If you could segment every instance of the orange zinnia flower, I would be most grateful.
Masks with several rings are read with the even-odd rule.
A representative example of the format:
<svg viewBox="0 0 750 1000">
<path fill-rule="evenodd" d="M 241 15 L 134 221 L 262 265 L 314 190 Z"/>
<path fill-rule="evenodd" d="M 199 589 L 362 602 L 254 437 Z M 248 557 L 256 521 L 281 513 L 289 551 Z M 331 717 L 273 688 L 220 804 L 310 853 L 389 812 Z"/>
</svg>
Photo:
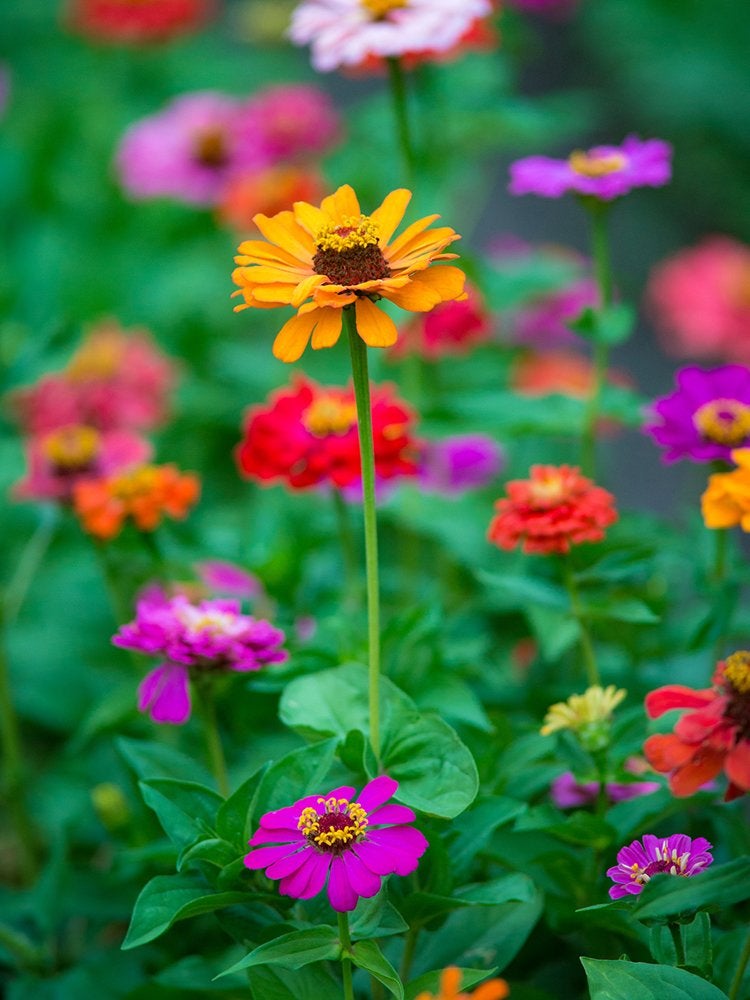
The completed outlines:
<svg viewBox="0 0 750 1000">
<path fill-rule="evenodd" d="M 731 458 L 739 467 L 727 473 L 717 473 L 710 476 L 708 486 L 701 499 L 702 512 L 706 528 L 719 529 L 733 527 L 739 524 L 743 531 L 750 532 L 750 449 L 742 448 L 731 451 Z"/>
<path fill-rule="evenodd" d="M 260 214 L 252 219 L 268 242 L 251 240 L 241 244 L 233 277 L 245 302 L 234 310 L 292 305 L 298 313 L 284 324 L 273 345 L 274 356 L 288 363 L 299 359 L 312 336 L 312 349 L 334 346 L 342 330 L 342 308 L 354 306 L 358 333 L 367 346 L 390 347 L 397 340 L 397 329 L 392 319 L 374 304 L 385 297 L 403 309 L 425 313 L 441 302 L 463 298 L 464 273 L 455 266 L 428 267 L 435 261 L 453 259 L 457 256 L 443 250 L 460 237 L 449 227 L 427 230 L 439 216 L 428 216 L 410 225 L 394 242 L 389 242 L 402 219 L 412 194 L 404 188 L 391 192 L 371 215 L 363 215 L 355 191 L 347 184 L 323 200 L 319 208 L 302 201 L 270 218 Z"/>
<path fill-rule="evenodd" d="M 492 979 L 479 986 L 471 995 L 458 991 L 461 984 L 462 973 L 458 967 L 449 967 L 444 969 L 441 975 L 439 993 L 435 995 L 428 992 L 421 992 L 414 1000 L 504 1000 L 511 994 L 506 980 L 501 979 Z"/>
<path fill-rule="evenodd" d="M 129 517 L 140 531 L 154 531 L 165 515 L 177 519 L 183 519 L 199 497 L 200 487 L 198 478 L 190 473 L 183 474 L 173 465 L 145 465 L 129 472 L 93 479 L 85 479 L 75 484 L 73 498 L 74 508 L 86 531 L 98 538 L 108 540 L 118 535 Z"/>
</svg>

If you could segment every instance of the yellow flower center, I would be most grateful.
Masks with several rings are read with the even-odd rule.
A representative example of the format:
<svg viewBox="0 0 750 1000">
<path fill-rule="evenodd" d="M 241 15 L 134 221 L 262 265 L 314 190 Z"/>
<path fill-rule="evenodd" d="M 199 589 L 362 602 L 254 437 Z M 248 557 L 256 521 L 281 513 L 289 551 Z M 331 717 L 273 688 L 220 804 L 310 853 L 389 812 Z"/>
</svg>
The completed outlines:
<svg viewBox="0 0 750 1000">
<path fill-rule="evenodd" d="M 314 399 L 303 415 L 302 421 L 306 429 L 315 436 L 322 437 L 330 435 L 342 435 L 348 432 L 357 423 L 356 405 L 354 401 L 345 400 L 332 394 L 323 394 Z"/>
<path fill-rule="evenodd" d="M 554 506 L 565 499 L 566 489 L 563 479 L 556 474 L 548 477 L 532 480 L 530 487 L 530 497 L 532 506 L 544 508 Z"/>
<path fill-rule="evenodd" d="M 409 0 L 360 0 L 362 7 L 372 15 L 373 19 L 377 20 L 385 18 L 390 11 L 408 6 Z"/>
<path fill-rule="evenodd" d="M 581 175 L 592 178 L 596 178 L 620 171 L 627 165 L 627 158 L 621 153 L 601 154 L 576 150 L 568 157 L 568 164 L 573 171 Z"/>
<path fill-rule="evenodd" d="M 225 132 L 220 128 L 215 126 L 199 130 L 193 137 L 193 154 L 196 160 L 201 164 L 208 167 L 220 167 L 226 165 L 228 154 Z"/>
<path fill-rule="evenodd" d="M 315 273 L 325 275 L 331 283 L 350 288 L 369 281 L 377 281 L 390 276 L 391 271 L 379 245 L 380 233 L 377 224 L 367 215 L 344 217 L 341 223 L 324 227 L 315 236 L 317 252 L 313 258 L 313 269 Z"/>
<path fill-rule="evenodd" d="M 723 445 L 734 447 L 743 443 L 750 435 L 750 406 L 733 399 L 720 398 L 702 405 L 693 415 L 693 423 L 705 439 Z"/>
<path fill-rule="evenodd" d="M 159 468 L 151 465 L 145 465 L 131 472 L 124 473 L 116 477 L 111 486 L 112 493 L 120 499 L 127 500 L 149 493 L 154 489 L 158 482 L 160 474 Z"/>
<path fill-rule="evenodd" d="M 345 217 L 340 225 L 323 227 L 317 234 L 315 240 L 316 245 L 319 250 L 334 250 L 340 252 L 357 248 L 362 248 L 378 244 L 380 236 L 378 227 L 369 216 L 361 215 L 357 217 Z"/>
<path fill-rule="evenodd" d="M 325 811 L 322 815 L 315 807 L 307 807 L 301 812 L 298 822 L 298 828 L 308 840 L 312 842 L 323 852 L 341 852 L 353 842 L 364 837 L 368 823 L 366 811 L 357 803 L 351 803 L 345 799 L 337 799 L 332 797 L 328 799 L 318 798 L 318 804 L 325 806 Z"/>
<path fill-rule="evenodd" d="M 123 357 L 124 341 L 122 335 L 117 332 L 96 332 L 84 343 L 71 360 L 66 369 L 66 375 L 69 380 L 79 382 L 108 378 L 116 374 Z"/>
<path fill-rule="evenodd" d="M 727 657 L 725 661 L 724 674 L 724 679 L 727 680 L 735 691 L 741 694 L 750 694 L 750 652 L 746 651 L 738 651 Z"/>
<path fill-rule="evenodd" d="M 93 428 L 82 425 L 74 425 L 61 428 L 47 435 L 43 442 L 42 447 L 45 457 L 57 468 L 62 471 L 72 471 L 85 469 L 91 464 L 98 452 L 100 443 L 100 434 Z"/>
<path fill-rule="evenodd" d="M 214 636 L 229 635 L 238 622 L 237 614 L 218 610 L 206 610 L 191 606 L 180 609 L 177 616 L 191 634 L 208 631 Z"/>
</svg>

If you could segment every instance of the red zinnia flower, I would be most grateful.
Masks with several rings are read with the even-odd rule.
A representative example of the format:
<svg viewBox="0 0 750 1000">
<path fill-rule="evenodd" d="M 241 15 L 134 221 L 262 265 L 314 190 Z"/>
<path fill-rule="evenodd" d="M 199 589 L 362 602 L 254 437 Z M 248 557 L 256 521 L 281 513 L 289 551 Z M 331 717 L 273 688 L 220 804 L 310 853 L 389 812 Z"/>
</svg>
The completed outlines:
<svg viewBox="0 0 750 1000">
<path fill-rule="evenodd" d="M 399 339 L 390 350 L 392 357 L 402 357 L 408 354 L 417 354 L 428 360 L 436 360 L 440 357 L 467 354 L 476 345 L 486 341 L 491 337 L 492 327 L 491 319 L 479 294 L 476 289 L 466 286 L 467 296 L 466 300 L 441 302 L 429 312 L 417 316 L 401 330 Z"/>
<path fill-rule="evenodd" d="M 653 719 L 672 709 L 694 709 L 681 717 L 672 734 L 659 734 L 649 737 L 644 745 L 644 752 L 653 769 L 667 774 L 670 788 L 675 796 L 689 796 L 724 770 L 730 782 L 725 797 L 728 801 L 750 791 L 750 652 L 740 650 L 718 663 L 711 688 L 698 690 L 681 685 L 668 685 L 649 693 L 645 701 L 646 712 Z"/>
<path fill-rule="evenodd" d="M 71 28 L 80 34 L 101 42 L 135 44 L 166 41 L 176 36 L 194 31 L 207 21 L 214 8 L 214 0 L 127 0 L 70 0 L 66 14 L 66 19 Z"/>
<path fill-rule="evenodd" d="M 495 508 L 498 512 L 491 522 L 488 534 L 489 540 L 504 549 L 513 549 L 521 543 L 524 552 L 541 554 L 566 553 L 576 543 L 601 541 L 604 537 L 604 529 L 618 519 L 613 496 L 581 475 L 578 469 L 564 465 L 558 466 L 535 465 L 530 469 L 530 479 L 510 481 L 506 486 L 508 497 L 496 501 Z"/>
<path fill-rule="evenodd" d="M 325 387 L 303 377 L 296 377 L 290 388 L 281 389 L 270 397 L 269 405 L 253 407 L 248 411 L 243 440 L 237 450 L 237 460 L 241 470 L 246 476 L 266 482 L 283 482 L 291 488 L 300 489 L 327 482 L 341 489 L 358 482 L 361 475 L 361 467 L 354 392 L 352 388 Z M 410 431 L 415 415 L 393 395 L 391 387 L 381 386 L 372 389 L 372 414 L 376 475 L 381 479 L 416 474 L 415 443 Z"/>
</svg>

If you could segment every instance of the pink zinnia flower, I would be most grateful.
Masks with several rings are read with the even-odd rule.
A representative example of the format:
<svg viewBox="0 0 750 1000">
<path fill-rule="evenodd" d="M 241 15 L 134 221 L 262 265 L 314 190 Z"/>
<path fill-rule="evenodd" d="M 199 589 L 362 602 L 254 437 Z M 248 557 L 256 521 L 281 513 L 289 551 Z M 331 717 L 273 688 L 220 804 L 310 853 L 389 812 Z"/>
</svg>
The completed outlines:
<svg viewBox="0 0 750 1000">
<path fill-rule="evenodd" d="M 341 122 L 331 99 L 323 90 L 307 84 L 288 84 L 267 88 L 257 93 L 244 104 L 243 124 L 240 129 L 240 135 L 245 128 L 252 132 L 247 138 L 249 143 L 257 141 L 272 162 L 319 156 L 328 151 L 340 138 Z"/>
<path fill-rule="evenodd" d="M 650 308 L 658 331 L 667 350 L 676 356 L 711 357 L 744 363 L 750 362 L 750 247 L 726 236 L 714 236 L 706 239 L 696 246 L 682 251 L 658 265 L 651 274 L 647 295 Z"/>
<path fill-rule="evenodd" d="M 139 44 L 163 42 L 180 35 L 195 31 L 206 22 L 215 9 L 215 0 L 134 0 L 68 0 L 65 20 L 73 30 L 98 42 L 118 44 Z"/>
<path fill-rule="evenodd" d="M 162 593 L 157 598 L 139 600 L 135 621 L 122 626 L 112 640 L 115 646 L 165 658 L 163 662 L 143 679 L 138 692 L 138 707 L 141 712 L 148 712 L 154 722 L 181 724 L 189 719 L 191 708 L 188 682 L 191 675 L 207 672 L 240 672 L 257 671 L 269 664 L 284 662 L 289 655 L 281 647 L 285 634 L 265 621 L 242 614 L 238 601 L 217 599 L 191 603 L 186 596 L 179 594 L 166 601 Z"/>
<path fill-rule="evenodd" d="M 195 568 L 202 583 L 214 593 L 234 596 L 240 598 L 256 598 L 262 596 L 264 591 L 261 581 L 255 576 L 236 564 L 227 561 L 217 560 L 206 560 L 196 564 Z"/>
<path fill-rule="evenodd" d="M 572 772 L 566 772 L 555 778 L 550 787 L 550 796 L 555 805 L 561 809 L 577 808 L 595 802 L 599 794 L 599 783 L 595 781 L 580 782 Z M 605 789 L 607 800 L 613 804 L 656 792 L 663 786 L 657 781 L 615 782 L 606 782 Z"/>
<path fill-rule="evenodd" d="M 421 832 L 410 825 L 416 818 L 412 810 L 405 806 L 388 802 L 399 786 L 395 779 L 382 775 L 369 782 L 357 797 L 354 786 L 341 786 L 322 796 L 310 795 L 287 807 L 265 814 L 249 843 L 253 849 L 245 858 L 245 865 L 252 870 L 265 869 L 267 877 L 280 880 L 280 893 L 299 899 L 313 898 L 327 886 L 330 905 L 339 912 L 353 911 L 359 899 L 375 896 L 380 890 L 383 877 L 393 874 L 404 876 L 414 871 L 429 844 Z"/>
<path fill-rule="evenodd" d="M 66 503 L 71 502 L 76 484 L 93 476 L 107 475 L 126 470 L 148 460 L 151 454 L 151 444 L 130 431 L 116 430 L 101 433 L 89 425 L 70 424 L 44 434 L 32 437 L 27 444 L 28 473 L 13 489 L 14 496 L 19 499 L 42 500 L 54 500 Z"/>
<path fill-rule="evenodd" d="M 662 140 L 641 140 L 635 136 L 628 136 L 621 146 L 599 146 L 586 151 L 574 151 L 568 158 L 563 160 L 542 156 L 533 156 L 516 161 L 510 166 L 511 180 L 509 189 L 512 194 L 519 195 L 531 193 L 545 197 L 557 198 L 570 191 L 608 201 L 626 194 L 635 188 L 644 186 L 659 187 L 668 183 L 671 177 L 671 146 Z"/>
<path fill-rule="evenodd" d="M 246 124 L 246 113 L 242 102 L 221 93 L 208 91 L 182 95 L 174 100 L 164 109 L 131 125 L 122 138 L 116 157 L 116 166 L 122 186 L 131 198 L 138 200 L 166 197 L 190 204 L 208 206 L 216 204 L 227 181 L 241 172 L 269 166 L 269 158 L 262 142 Z"/>
<path fill-rule="evenodd" d="M 469 490 L 483 487 L 497 477 L 505 463 L 505 457 L 501 448 L 493 439 L 481 434 L 469 434 L 450 437 L 440 440 L 422 442 L 419 452 L 418 469 L 418 480 L 421 488 L 448 496 L 457 496 Z"/>
<path fill-rule="evenodd" d="M 637 839 L 617 853 L 617 865 L 608 869 L 606 873 L 616 884 L 609 889 L 611 899 L 618 899 L 628 895 L 638 895 L 655 874 L 664 873 L 676 876 L 687 877 L 699 874 L 712 864 L 713 858 L 709 852 L 712 846 L 705 838 L 691 838 L 681 833 L 662 838 L 646 833 L 641 844 Z"/>
<path fill-rule="evenodd" d="M 313 67 L 319 71 L 329 71 L 344 66 L 357 66 L 372 57 L 396 57 L 423 52 L 443 52 L 452 48 L 469 30 L 475 20 L 492 13 L 492 0 L 407 0 L 334 0 L 302 0 L 293 14 L 289 36 L 296 45 L 311 45 Z"/>
<path fill-rule="evenodd" d="M 440 303 L 427 313 L 416 315 L 400 332 L 400 336 L 389 352 L 394 358 L 416 353 L 431 362 L 440 358 L 467 354 L 477 345 L 490 339 L 492 332 L 492 323 L 490 315 L 477 290 L 466 284 L 467 299 Z"/>
</svg>

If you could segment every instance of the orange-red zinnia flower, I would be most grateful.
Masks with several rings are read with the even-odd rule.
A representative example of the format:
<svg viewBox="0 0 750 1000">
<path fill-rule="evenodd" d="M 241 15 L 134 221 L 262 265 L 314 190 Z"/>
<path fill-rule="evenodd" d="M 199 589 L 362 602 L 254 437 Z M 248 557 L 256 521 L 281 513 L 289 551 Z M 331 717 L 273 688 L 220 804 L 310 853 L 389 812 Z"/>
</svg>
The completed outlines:
<svg viewBox="0 0 750 1000">
<path fill-rule="evenodd" d="M 268 483 L 281 482 L 296 490 L 323 483 L 342 488 L 359 483 L 361 468 L 354 389 L 322 386 L 303 377 L 294 379 L 291 387 L 284 388 L 271 395 L 269 404 L 253 407 L 248 411 L 243 440 L 237 450 L 237 460 L 241 470 L 248 477 Z M 376 476 L 382 480 L 417 473 L 416 449 L 412 431 L 415 416 L 395 395 L 391 387 L 381 386 L 372 390 L 372 419 Z"/>
<path fill-rule="evenodd" d="M 130 519 L 140 531 L 153 531 L 166 515 L 175 519 L 183 519 L 198 499 L 200 488 L 198 477 L 191 473 L 182 473 L 173 465 L 143 465 L 134 470 L 106 477 L 86 479 L 75 484 L 73 495 L 74 508 L 85 530 L 97 538 L 108 540 L 119 534 L 126 520 Z"/>
<path fill-rule="evenodd" d="M 521 544 L 524 552 L 542 554 L 567 553 L 574 544 L 599 541 L 604 538 L 604 529 L 618 519 L 613 496 L 581 475 L 577 468 L 566 466 L 535 465 L 531 468 L 529 480 L 516 480 L 508 482 L 506 488 L 508 496 L 497 501 L 495 505 L 497 513 L 489 526 L 488 539 L 501 548 L 510 550 Z"/>
<path fill-rule="evenodd" d="M 644 752 L 653 769 L 669 775 L 668 781 L 673 794 L 679 797 L 692 795 L 703 785 L 714 778 L 723 770 L 730 781 L 725 798 L 730 800 L 750 791 L 750 652 L 740 650 L 718 663 L 711 688 L 698 690 L 681 685 L 668 685 L 649 693 L 645 702 L 646 711 L 651 718 L 656 718 L 673 709 L 692 709 L 677 721 L 673 734 L 654 734 L 644 743 Z"/>
<path fill-rule="evenodd" d="M 458 967 L 448 967 L 441 973 L 439 991 L 436 995 L 425 991 L 418 994 L 415 1000 L 504 1000 L 511 994 L 506 980 L 497 978 L 489 980 L 477 987 L 475 991 L 470 994 L 459 991 L 461 983 L 462 973 Z"/>
<path fill-rule="evenodd" d="M 731 458 L 739 467 L 729 472 L 715 473 L 709 477 L 708 486 L 701 498 L 702 513 L 706 527 L 712 529 L 722 529 L 740 525 L 743 531 L 750 532 L 750 448 L 742 448 L 731 451 Z"/>
<path fill-rule="evenodd" d="M 426 313 L 440 302 L 463 298 L 464 272 L 451 265 L 429 267 L 436 261 L 456 258 L 444 250 L 459 237 L 451 227 L 428 228 L 439 216 L 428 216 L 412 224 L 399 237 L 392 239 L 412 196 L 405 188 L 391 192 L 371 215 L 363 215 L 355 191 L 345 184 L 316 207 L 303 201 L 296 202 L 292 211 L 283 211 L 270 218 L 258 213 L 253 221 L 268 242 L 252 240 L 241 243 L 233 278 L 244 301 L 235 310 L 292 305 L 298 312 L 284 324 L 274 342 L 273 354 L 287 363 L 298 360 L 312 337 L 312 349 L 334 346 L 341 334 L 343 307 L 354 307 L 358 334 L 369 347 L 389 347 L 398 339 L 394 321 L 375 304 L 382 297 L 406 310 Z"/>
<path fill-rule="evenodd" d="M 69 0 L 66 19 L 71 28 L 81 34 L 98 41 L 119 44 L 139 44 L 166 41 L 176 36 L 196 30 L 209 18 L 215 7 L 214 0 L 134 0 Z"/>
</svg>

